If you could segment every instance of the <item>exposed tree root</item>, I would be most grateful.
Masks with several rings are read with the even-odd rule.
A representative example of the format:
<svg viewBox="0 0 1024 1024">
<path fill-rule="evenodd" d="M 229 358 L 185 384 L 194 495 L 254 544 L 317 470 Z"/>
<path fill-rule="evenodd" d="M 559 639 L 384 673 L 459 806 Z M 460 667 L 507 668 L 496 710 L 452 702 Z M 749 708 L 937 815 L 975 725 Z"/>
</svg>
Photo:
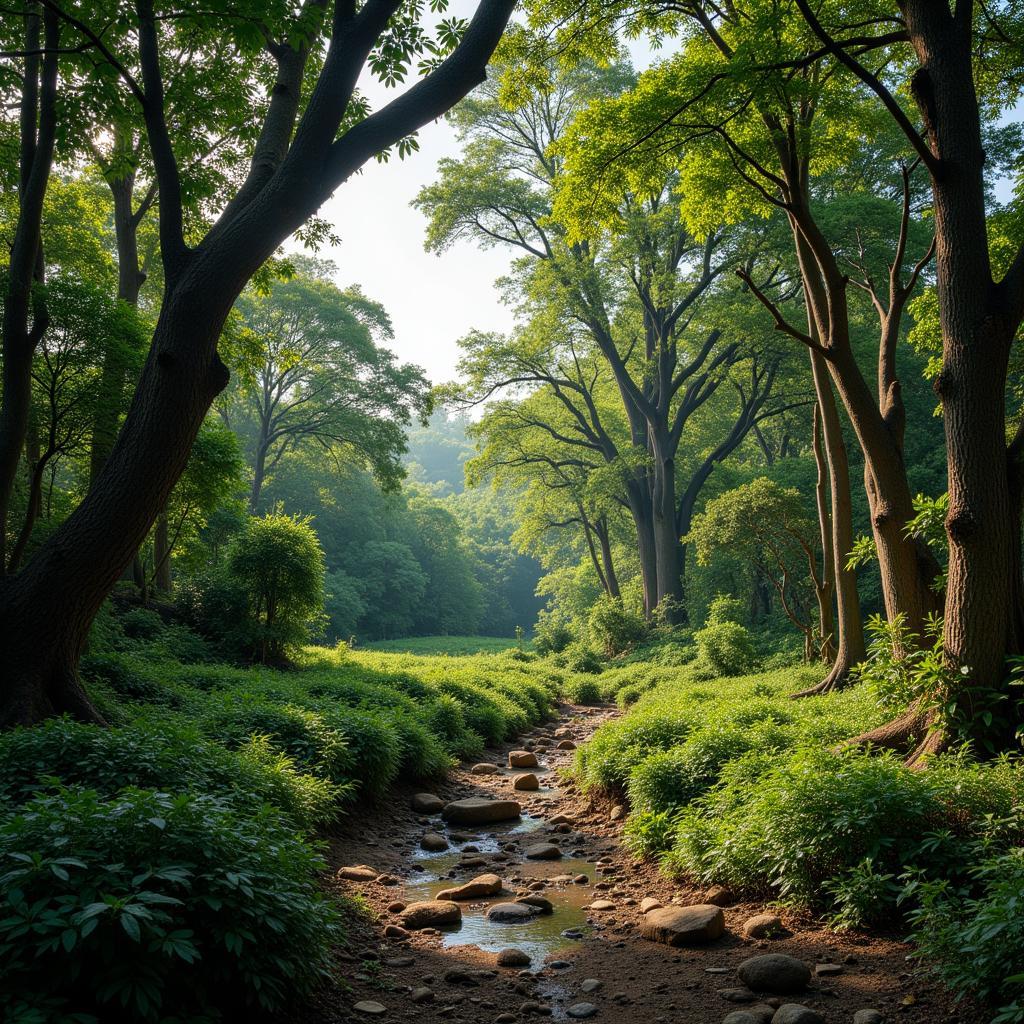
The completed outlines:
<svg viewBox="0 0 1024 1024">
<path fill-rule="evenodd" d="M 929 758 L 948 749 L 950 744 L 949 734 L 944 728 L 936 726 L 936 715 L 933 710 L 921 707 L 919 702 L 915 702 L 901 715 L 894 719 L 845 742 L 843 746 L 879 747 L 905 753 L 905 763 L 912 767 L 922 767 Z"/>
<path fill-rule="evenodd" d="M 790 699 L 798 699 L 810 696 L 819 695 L 842 689 L 848 684 L 851 666 L 846 659 L 836 661 L 829 673 L 822 681 L 803 690 L 790 694 Z"/>
<path fill-rule="evenodd" d="M 5 704 L 3 715 L 0 719 L 0 729 L 34 725 L 48 718 L 66 714 L 79 721 L 99 725 L 107 724 L 89 699 L 74 668 L 68 667 L 47 670 L 41 667 L 18 674 L 13 690 Z"/>
</svg>

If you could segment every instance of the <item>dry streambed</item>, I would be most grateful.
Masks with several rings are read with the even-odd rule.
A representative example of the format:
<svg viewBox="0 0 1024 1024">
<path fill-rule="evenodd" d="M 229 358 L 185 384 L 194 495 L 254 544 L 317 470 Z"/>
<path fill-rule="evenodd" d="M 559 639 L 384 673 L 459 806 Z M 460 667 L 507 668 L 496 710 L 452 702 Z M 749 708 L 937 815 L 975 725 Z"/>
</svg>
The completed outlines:
<svg viewBox="0 0 1024 1024">
<path fill-rule="evenodd" d="M 323 995 L 313 1021 L 367 1020 L 512 1024 L 541 1017 L 608 1020 L 623 1024 L 878 1024 L 882 1021 L 979 1021 L 984 1018 L 951 1006 L 947 996 L 908 968 L 906 947 L 892 940 L 830 933 L 812 920 L 733 900 L 726 890 L 695 891 L 676 887 L 651 865 L 633 863 L 620 844 L 621 807 L 591 806 L 561 774 L 575 747 L 615 711 L 563 708 L 559 720 L 475 765 L 464 765 L 434 793 L 404 793 L 400 805 L 351 821 L 352 836 L 333 845 L 339 887 L 358 890 L 378 916 L 375 926 L 358 934 L 340 959 L 347 986 Z"/>
</svg>

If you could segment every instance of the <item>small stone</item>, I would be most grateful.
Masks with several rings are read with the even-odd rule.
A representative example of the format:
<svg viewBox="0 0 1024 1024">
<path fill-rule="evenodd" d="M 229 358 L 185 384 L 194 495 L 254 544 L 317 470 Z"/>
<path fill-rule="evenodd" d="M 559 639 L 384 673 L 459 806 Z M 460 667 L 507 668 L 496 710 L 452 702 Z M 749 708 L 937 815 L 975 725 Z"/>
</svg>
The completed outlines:
<svg viewBox="0 0 1024 1024">
<path fill-rule="evenodd" d="M 516 1024 L 517 1018 L 513 1013 L 503 1013 L 495 1018 L 495 1024 Z"/>
<path fill-rule="evenodd" d="M 770 913 L 763 913 L 750 918 L 742 925 L 742 932 L 744 936 L 754 939 L 768 938 L 778 934 L 783 930 L 782 920 L 778 915 Z"/>
<path fill-rule="evenodd" d="M 426 986 L 422 986 L 413 990 L 410 996 L 410 1000 L 415 1004 L 422 1004 L 432 1002 L 436 996 L 433 990 Z"/>
<path fill-rule="evenodd" d="M 513 777 L 513 789 L 519 791 L 535 791 L 539 789 L 539 782 L 536 775 L 532 773 L 525 773 Z"/>
<path fill-rule="evenodd" d="M 641 936 L 646 939 L 675 946 L 700 945 L 716 940 L 725 932 L 725 921 L 721 909 L 709 904 L 684 907 L 677 906 L 657 908 L 646 914 L 641 925 Z"/>
<path fill-rule="evenodd" d="M 600 899 L 594 901 L 590 904 L 588 909 L 595 911 L 608 911 L 616 909 L 616 904 L 610 900 Z"/>
<path fill-rule="evenodd" d="M 499 770 L 495 764 L 487 763 L 477 763 L 472 766 L 470 770 L 472 774 L 481 775 L 497 774 Z"/>
<path fill-rule="evenodd" d="M 366 882 L 376 880 L 379 874 L 378 870 L 366 865 L 360 865 L 356 866 L 348 866 L 340 868 L 336 874 L 336 878 L 352 881 L 359 881 Z"/>
<path fill-rule="evenodd" d="M 387 1008 L 383 1005 L 377 1002 L 369 1000 L 365 1000 L 356 1003 L 353 1007 L 355 1011 L 371 1015 L 379 1015 L 387 1012 Z"/>
<path fill-rule="evenodd" d="M 462 911 L 456 902 L 444 900 L 429 900 L 410 904 L 401 914 L 401 922 L 404 927 L 411 930 L 418 930 L 430 927 L 437 927 L 461 922 Z"/>
<path fill-rule="evenodd" d="M 531 965 L 531 957 L 523 951 L 516 948 L 507 948 L 500 951 L 497 955 L 496 961 L 499 966 L 506 967 L 525 967 Z"/>
<path fill-rule="evenodd" d="M 727 906 L 736 901 L 734 895 L 727 887 L 717 885 L 711 887 L 707 892 L 705 897 L 706 903 L 718 906 Z"/>
<path fill-rule="evenodd" d="M 479 899 L 499 893 L 503 887 L 502 879 L 495 874 L 488 873 L 476 877 L 459 886 L 440 891 L 435 898 L 439 900 L 453 900 L 458 901 Z"/>
<path fill-rule="evenodd" d="M 735 1003 L 752 1003 L 757 1000 L 757 996 L 748 989 L 744 988 L 725 988 L 718 990 L 718 994 L 727 1001 Z"/>
<path fill-rule="evenodd" d="M 412 810 L 420 814 L 431 815 L 439 813 L 443 810 L 444 805 L 444 801 L 436 795 L 428 793 L 418 793 L 413 796 L 411 802 Z"/>
<path fill-rule="evenodd" d="M 761 1018 L 745 1009 L 744 1010 L 734 1011 L 730 1013 L 723 1019 L 722 1024 L 761 1024 Z"/>
<path fill-rule="evenodd" d="M 598 1011 L 598 1007 L 592 1003 L 586 1002 L 581 1002 L 569 1006 L 566 1011 L 569 1016 L 576 1019 L 586 1019 L 595 1016 Z"/>
<path fill-rule="evenodd" d="M 580 990 L 584 993 L 588 994 L 597 991 L 602 987 L 603 983 L 601 980 L 593 978 L 586 978 L 580 985 Z"/>
<path fill-rule="evenodd" d="M 663 907 L 663 902 L 653 897 L 646 897 L 641 900 L 640 905 L 641 913 L 645 914 L 652 910 Z"/>
<path fill-rule="evenodd" d="M 827 962 L 825 963 L 819 963 L 815 965 L 815 975 L 822 977 L 829 977 L 839 975 L 843 973 L 844 969 L 843 965 Z"/>
<path fill-rule="evenodd" d="M 544 915 L 549 915 L 554 913 L 554 906 L 552 902 L 545 897 L 534 894 L 526 896 L 520 897 L 515 901 L 536 908 Z"/>
<path fill-rule="evenodd" d="M 401 939 L 407 939 L 411 934 L 406 929 L 394 924 L 388 924 L 384 929 L 384 934 L 386 938 Z"/>
<path fill-rule="evenodd" d="M 525 849 L 524 854 L 527 859 L 540 860 L 547 860 L 560 859 L 562 856 L 562 850 L 557 846 L 550 843 L 539 843 L 530 846 Z"/>
<path fill-rule="evenodd" d="M 485 916 L 491 921 L 501 923 L 518 923 L 530 920 L 541 913 L 538 909 L 523 903 L 513 902 L 495 904 L 488 908 Z"/>
<path fill-rule="evenodd" d="M 810 981 L 811 973 L 806 964 L 796 958 L 782 954 L 766 954 L 745 960 L 739 965 L 737 972 L 740 978 L 747 987 L 755 991 L 769 992 L 782 995 L 803 991 Z"/>
<path fill-rule="evenodd" d="M 448 840 L 443 836 L 438 833 L 432 832 L 428 832 L 422 838 L 420 844 L 421 848 L 430 852 L 439 852 L 448 849 L 449 845 Z"/>
<path fill-rule="evenodd" d="M 399 884 L 398 878 L 390 874 L 381 874 L 374 880 L 379 884 L 385 886 L 393 886 Z"/>
<path fill-rule="evenodd" d="M 853 1019 L 853 1024 L 884 1024 L 884 1017 L 878 1010 L 871 1008 L 867 1008 L 856 1012 Z"/>
<path fill-rule="evenodd" d="M 569 739 L 563 739 L 556 744 L 556 749 L 563 750 L 576 750 L 576 743 Z"/>
<path fill-rule="evenodd" d="M 402 968 L 412 966 L 416 961 L 411 957 L 395 957 L 386 959 L 384 961 L 385 966 L 392 968 Z"/>
<path fill-rule="evenodd" d="M 780 1006 L 772 1018 L 771 1024 L 825 1024 L 824 1018 L 812 1009 L 803 1005 L 790 1003 Z"/>
<path fill-rule="evenodd" d="M 456 801 L 445 805 L 442 814 L 445 820 L 455 824 L 470 825 L 490 824 L 497 822 L 518 819 L 521 815 L 521 806 L 517 801 L 507 800 L 491 800 L 484 798 L 470 798 Z"/>
<path fill-rule="evenodd" d="M 572 880 L 574 884 L 581 885 L 585 885 L 589 883 L 590 879 L 586 874 L 580 874 L 575 876 L 574 876 Z"/>
<path fill-rule="evenodd" d="M 609 820 L 614 822 L 623 819 L 627 813 L 626 808 L 622 805 L 617 805 L 612 808 L 609 816 Z"/>
<path fill-rule="evenodd" d="M 508 764 L 510 768 L 536 768 L 539 764 L 536 754 L 531 751 L 523 750 L 509 751 L 508 758 Z"/>
<path fill-rule="evenodd" d="M 404 910 L 407 904 L 401 901 L 396 901 L 389 904 L 386 909 L 388 913 L 395 914 L 399 913 Z"/>
</svg>

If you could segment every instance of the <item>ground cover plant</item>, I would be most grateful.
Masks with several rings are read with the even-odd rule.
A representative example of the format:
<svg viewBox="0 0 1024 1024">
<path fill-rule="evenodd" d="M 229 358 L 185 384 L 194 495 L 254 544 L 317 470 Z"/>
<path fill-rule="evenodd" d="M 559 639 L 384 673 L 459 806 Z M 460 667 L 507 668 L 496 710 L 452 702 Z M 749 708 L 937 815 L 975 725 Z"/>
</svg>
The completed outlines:
<svg viewBox="0 0 1024 1024">
<path fill-rule="evenodd" d="M 0 956 L 5 965 L 0 981 L 7 1021 L 164 1020 L 168 1014 L 209 1021 L 242 1007 L 274 1011 L 329 977 L 332 948 L 344 938 L 344 920 L 355 910 L 328 899 L 317 880 L 324 867 L 316 837 L 339 827 L 359 801 L 380 800 L 397 779 L 428 781 L 442 776 L 457 757 L 471 756 L 542 721 L 549 714 L 565 674 L 516 651 L 459 658 L 307 647 L 290 670 L 170 660 L 166 646 L 183 631 L 153 616 L 133 612 L 112 618 L 86 662 L 92 691 L 109 722 L 107 727 L 60 718 L 0 735 Z"/>
</svg>

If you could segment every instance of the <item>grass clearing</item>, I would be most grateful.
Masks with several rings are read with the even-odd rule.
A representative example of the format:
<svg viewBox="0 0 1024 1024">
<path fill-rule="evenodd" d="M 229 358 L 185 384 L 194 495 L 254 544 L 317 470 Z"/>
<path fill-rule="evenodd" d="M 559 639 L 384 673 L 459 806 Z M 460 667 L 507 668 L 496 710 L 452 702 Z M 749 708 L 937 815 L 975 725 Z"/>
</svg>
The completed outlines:
<svg viewBox="0 0 1024 1024">
<path fill-rule="evenodd" d="M 367 650 L 428 656 L 438 655 L 465 656 L 488 653 L 494 654 L 519 648 L 520 644 L 515 638 L 475 636 L 427 636 L 388 640 L 372 641 L 360 645 L 360 650 Z"/>
</svg>

